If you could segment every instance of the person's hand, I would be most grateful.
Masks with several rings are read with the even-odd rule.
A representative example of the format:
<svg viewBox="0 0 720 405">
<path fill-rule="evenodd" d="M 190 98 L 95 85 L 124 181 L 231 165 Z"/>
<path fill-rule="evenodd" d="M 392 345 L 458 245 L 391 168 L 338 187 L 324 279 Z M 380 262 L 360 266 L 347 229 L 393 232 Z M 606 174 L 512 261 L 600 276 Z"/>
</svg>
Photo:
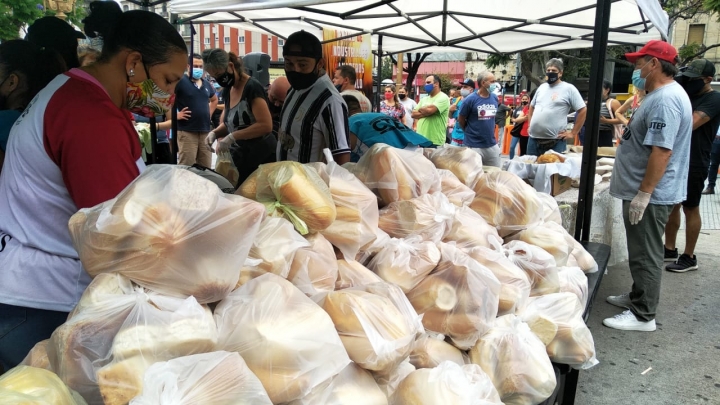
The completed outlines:
<svg viewBox="0 0 720 405">
<path fill-rule="evenodd" d="M 191 115 L 191 111 L 188 108 L 188 106 L 177 112 L 177 119 L 180 120 L 186 120 L 190 119 Z"/>
<path fill-rule="evenodd" d="M 209 132 L 206 138 L 206 144 L 211 151 L 212 151 L 212 145 L 215 141 L 217 139 L 217 135 L 213 132 L 215 131 L 210 131 L 212 132 Z"/>
<path fill-rule="evenodd" d="M 650 201 L 651 195 L 652 194 L 641 191 L 638 191 L 637 195 L 633 199 L 630 204 L 629 211 L 629 220 L 631 225 L 636 225 L 641 220 L 646 209 Z"/>
<path fill-rule="evenodd" d="M 562 140 L 570 138 L 574 137 L 573 136 L 572 132 L 567 131 L 563 131 L 558 133 L 558 139 Z"/>
<path fill-rule="evenodd" d="M 452 104 L 449 108 L 449 112 L 453 113 L 454 112 L 457 110 L 457 106 L 456 104 Z"/>
<path fill-rule="evenodd" d="M 219 141 L 217 145 L 217 153 L 220 154 L 226 152 L 228 152 L 230 147 L 235 141 L 235 140 L 232 135 L 233 134 L 228 134 L 228 136 L 226 136 Z"/>
</svg>

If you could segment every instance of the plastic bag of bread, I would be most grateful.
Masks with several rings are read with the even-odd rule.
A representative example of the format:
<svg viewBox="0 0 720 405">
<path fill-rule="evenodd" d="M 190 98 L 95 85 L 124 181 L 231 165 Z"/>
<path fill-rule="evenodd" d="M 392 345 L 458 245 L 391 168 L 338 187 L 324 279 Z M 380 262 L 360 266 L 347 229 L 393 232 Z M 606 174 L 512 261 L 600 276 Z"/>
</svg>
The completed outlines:
<svg viewBox="0 0 720 405">
<path fill-rule="evenodd" d="M 306 396 L 300 399 L 292 401 L 287 405 L 316 405 L 320 404 L 327 405 L 387 405 L 388 401 L 386 396 L 380 389 L 370 373 L 354 363 L 351 363 L 337 375 L 329 379 L 317 386 Z"/>
<path fill-rule="evenodd" d="M 423 241 L 418 234 L 404 239 L 392 238 L 373 258 L 368 264 L 368 268 L 378 275 L 384 280 L 398 286 L 406 293 L 413 289 L 426 276 L 436 267 L 440 259 L 440 251 L 435 243 L 428 241 Z"/>
<path fill-rule="evenodd" d="M 540 199 L 543 205 L 543 209 L 544 215 L 543 222 L 545 223 L 552 222 L 562 226 L 562 216 L 557 202 L 554 197 L 549 194 L 543 193 L 537 193 L 538 198 Z"/>
<path fill-rule="evenodd" d="M 340 290 L 353 287 L 357 287 L 369 284 L 380 283 L 384 280 L 357 261 L 341 259 L 337 260 L 338 270 L 338 277 L 335 284 L 335 290 Z"/>
<path fill-rule="evenodd" d="M 336 219 L 329 227 L 322 231 L 323 235 L 347 257 L 354 258 L 363 246 L 373 242 L 376 238 L 375 230 L 377 229 L 379 216 L 377 196 L 354 175 L 334 162 L 330 162 L 326 167 L 326 171 L 329 177 L 329 187 L 337 212 Z"/>
<path fill-rule="evenodd" d="M 381 207 L 396 201 L 409 200 L 433 192 L 440 191 L 440 179 L 434 165 L 421 153 L 395 148 L 386 144 L 378 143 L 372 146 L 360 159 L 357 164 L 352 168 L 352 172 L 370 189 L 379 197 Z"/>
<path fill-rule="evenodd" d="M 390 405 L 434 405 L 439 404 L 474 405 L 483 405 L 502 404 L 498 393 L 488 375 L 476 364 L 460 365 L 450 361 L 440 363 L 437 367 L 418 369 L 409 374 L 399 385 L 390 400 Z"/>
<path fill-rule="evenodd" d="M 229 151 L 225 151 L 227 152 L 222 152 L 218 155 L 214 170 L 219 174 L 226 178 L 234 187 L 238 186 L 239 177 L 239 173 L 234 163 L 231 155 Z"/>
<path fill-rule="evenodd" d="M 553 394 L 557 383 L 554 370 L 543 343 L 530 329 L 527 325 L 514 315 L 510 314 L 496 319 L 495 326 L 479 339 L 476 344 L 469 352 L 471 362 L 480 366 L 491 379 L 501 398 L 505 404 L 519 405 L 528 405 L 537 404 L 545 400 Z"/>
<path fill-rule="evenodd" d="M 264 262 L 260 259 L 247 258 L 240 272 L 240 277 L 238 283 L 236 287 L 237 288 L 247 283 L 247 282 L 264 274 L 268 273 L 259 266 Z"/>
<path fill-rule="evenodd" d="M 214 183 L 186 170 L 168 165 L 151 165 L 115 199 L 91 208 L 81 210 L 70 218 L 69 227 L 73 242 L 85 270 L 93 277 L 103 273 L 117 272 L 146 288 L 164 294 L 180 297 L 194 296 L 200 303 L 216 302 L 226 296 L 237 285 L 239 273 L 264 216 L 264 207 L 260 204 L 236 195 L 223 194 Z"/>
<path fill-rule="evenodd" d="M 304 293 L 309 296 L 322 292 L 333 291 L 338 277 L 338 266 L 336 256 L 332 244 L 320 233 L 307 234 L 305 238 L 311 246 L 298 249 L 295 253 L 287 279 L 290 281 Z"/>
<path fill-rule="evenodd" d="M 47 346 L 50 339 L 46 339 L 37 343 L 30 351 L 20 364 L 31 367 L 40 368 L 52 371 L 48 358 L 47 351 Z"/>
<path fill-rule="evenodd" d="M 361 247 L 358 253 L 355 257 L 355 259 L 362 264 L 367 265 L 378 252 L 384 248 L 391 239 L 391 237 L 384 231 L 377 227 L 374 231 L 376 237 L 374 241 Z"/>
<path fill-rule="evenodd" d="M 438 335 L 431 332 L 422 334 L 416 341 L 413 349 L 410 355 L 410 361 L 413 366 L 418 369 L 423 368 L 432 368 L 437 367 L 441 362 L 448 361 L 461 365 L 465 365 L 465 360 L 461 351 L 449 343 L 445 342 L 443 335 Z"/>
<path fill-rule="evenodd" d="M 20 365 L 9 370 L 0 376 L 0 402 L 4 405 L 32 405 L 36 404 L 61 405 L 87 405 L 82 397 L 73 392 L 51 371 L 34 367 Z"/>
<path fill-rule="evenodd" d="M 410 363 L 409 359 L 406 359 L 397 366 L 389 371 L 383 372 L 372 372 L 372 374 L 381 391 L 385 394 L 387 398 L 390 398 L 397 388 L 400 383 L 411 373 L 415 371 L 415 367 Z"/>
<path fill-rule="evenodd" d="M 433 194 L 427 194 L 413 199 L 394 202 L 381 209 L 378 226 L 392 237 L 403 238 L 413 235 L 419 235 L 425 240 L 436 242 L 441 241 L 443 236 L 452 223 L 456 208 L 441 192 Z"/>
<path fill-rule="evenodd" d="M 551 254 L 555 260 L 556 266 L 565 266 L 573 249 L 573 239 L 561 226 L 553 227 L 549 224 L 543 224 L 529 228 L 511 236 L 505 238 L 506 241 L 517 240 L 522 241 L 540 248 Z"/>
<path fill-rule="evenodd" d="M 469 187 L 460 181 L 451 171 L 443 169 L 438 169 L 441 183 L 441 191 L 449 200 L 453 204 L 457 206 L 466 206 L 470 205 L 475 196 L 475 192 Z"/>
<path fill-rule="evenodd" d="M 571 245 L 572 249 L 566 265 L 569 266 L 576 266 L 581 268 L 586 273 L 593 273 L 598 271 L 598 265 L 592 256 L 579 241 L 575 240 L 563 227 L 554 223 L 547 223 L 545 226 L 558 232 L 563 234 L 567 243 Z"/>
<path fill-rule="evenodd" d="M 598 363 L 595 354 L 594 341 L 591 333 L 582 318 L 584 307 L 574 293 L 558 293 L 532 298 L 520 316 L 547 347 L 547 353 L 551 360 L 557 363 L 567 364 L 577 369 L 589 369 Z"/>
<path fill-rule="evenodd" d="M 530 296 L 537 296 L 559 292 L 559 280 L 557 268 L 555 261 L 552 255 L 541 248 L 518 240 L 510 242 L 503 246 L 506 255 L 513 263 L 524 271 L 532 284 Z"/>
<path fill-rule="evenodd" d="M 253 200 L 257 199 L 257 184 L 258 176 L 263 172 L 259 169 L 257 169 L 249 175 L 239 186 L 234 194 Z"/>
<path fill-rule="evenodd" d="M 412 348 L 417 333 L 422 330 L 417 314 L 397 286 L 383 283 L 351 288 L 320 295 L 314 298 L 318 303 L 330 316 L 351 360 L 366 370 L 381 371 L 388 371 L 394 368 L 408 356 Z"/>
<path fill-rule="evenodd" d="M 325 182 L 325 184 L 329 186 L 329 180 L 330 182 L 329 176 L 327 171 L 327 167 L 326 163 L 322 162 L 313 162 L 309 163 L 305 163 L 304 166 L 309 167 L 315 170 L 323 181 Z"/>
<path fill-rule="evenodd" d="M 218 351 L 209 353 L 190 355 L 154 364 L 145 372 L 142 394 L 131 400 L 129 405 L 183 405 L 206 404 L 273 405 L 262 384 L 252 372 L 238 353 L 232 352 Z"/>
<path fill-rule="evenodd" d="M 217 305 L 214 314 L 219 332 L 218 350 L 238 352 L 262 383 L 273 403 L 284 403 L 303 397 L 315 387 L 338 373 L 351 362 L 328 314 L 314 302 L 288 281 L 276 275 L 269 273 L 252 280 L 233 292 Z"/>
<path fill-rule="evenodd" d="M 296 253 L 300 248 L 310 248 L 310 243 L 297 232 L 292 224 L 286 218 L 268 217 L 263 220 L 260 228 L 249 252 L 248 257 L 251 259 L 257 259 L 261 260 L 257 267 L 266 272 L 276 274 L 284 278 L 287 278 Z"/>
<path fill-rule="evenodd" d="M 113 405 L 126 403 L 141 391 L 143 371 L 154 362 L 168 360 L 175 357 L 214 350 L 217 340 L 217 331 L 209 308 L 199 305 L 193 297 L 182 299 L 160 295 L 132 285 L 126 278 L 116 274 L 103 274 L 95 278 L 81 298 L 78 308 L 67 321 L 53 332 L 47 347 L 48 359 L 52 368 L 64 382 L 77 391 L 91 404 Z"/>
<path fill-rule="evenodd" d="M 451 171 L 462 183 L 472 188 L 483 174 L 483 167 L 481 155 L 469 148 L 447 147 L 446 148 L 428 149 L 424 149 L 425 156 L 439 169 L 443 169 Z"/>
<path fill-rule="evenodd" d="M 452 244 L 440 243 L 441 258 L 437 267 L 412 290 L 406 295 L 418 313 L 423 315 L 422 323 L 427 330 L 449 336 L 457 348 L 465 350 L 472 346 L 475 342 L 490 326 L 497 315 L 500 289 L 500 283 L 492 272 Z"/>
<path fill-rule="evenodd" d="M 509 234 L 541 223 L 544 217 L 543 204 L 537 195 L 538 193 L 515 174 L 505 171 L 496 171 L 491 173 L 487 173 L 480 177 L 474 188 L 476 195 L 470 207 L 479 214 L 491 225 L 497 227 L 501 237 Z"/>
<path fill-rule="evenodd" d="M 525 272 L 513 263 L 510 259 L 506 257 L 502 251 L 502 247 L 498 245 L 496 250 L 480 246 L 465 250 L 469 256 L 488 268 L 497 278 L 501 284 L 499 298 L 498 315 L 502 315 L 514 313 L 523 308 L 529 298 L 531 289 L 531 283 L 529 278 Z"/>
<path fill-rule="evenodd" d="M 580 301 L 582 307 L 585 308 L 589 297 L 588 288 L 588 279 L 584 272 L 578 267 L 560 267 L 558 270 L 560 288 L 560 292 L 569 292 L 575 294 Z"/>
<path fill-rule="evenodd" d="M 443 238 L 443 242 L 455 242 L 457 246 L 464 249 L 480 246 L 489 248 L 498 244 L 502 244 L 502 240 L 499 236 L 496 228 L 488 224 L 484 218 L 470 208 L 464 206 L 456 209 L 452 220 L 452 224 L 448 229 Z"/>
</svg>

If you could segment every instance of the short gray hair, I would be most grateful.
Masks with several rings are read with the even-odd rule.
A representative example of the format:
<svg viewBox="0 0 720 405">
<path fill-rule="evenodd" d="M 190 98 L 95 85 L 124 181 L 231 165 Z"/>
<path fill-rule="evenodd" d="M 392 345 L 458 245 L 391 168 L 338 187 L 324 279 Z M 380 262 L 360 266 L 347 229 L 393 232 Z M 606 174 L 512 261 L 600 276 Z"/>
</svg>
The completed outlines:
<svg viewBox="0 0 720 405">
<path fill-rule="evenodd" d="M 564 64 L 562 60 L 557 58 L 552 58 L 545 64 L 546 69 L 551 67 L 555 67 L 561 72 L 565 71 L 564 70 Z"/>
<path fill-rule="evenodd" d="M 211 69 L 212 70 L 226 70 L 230 60 L 229 56 L 227 52 L 221 49 L 214 49 L 203 51 L 202 58 L 205 70 Z"/>
<path fill-rule="evenodd" d="M 492 74 L 492 72 L 486 70 L 478 74 L 477 77 L 478 85 L 482 82 L 487 80 Z"/>
</svg>

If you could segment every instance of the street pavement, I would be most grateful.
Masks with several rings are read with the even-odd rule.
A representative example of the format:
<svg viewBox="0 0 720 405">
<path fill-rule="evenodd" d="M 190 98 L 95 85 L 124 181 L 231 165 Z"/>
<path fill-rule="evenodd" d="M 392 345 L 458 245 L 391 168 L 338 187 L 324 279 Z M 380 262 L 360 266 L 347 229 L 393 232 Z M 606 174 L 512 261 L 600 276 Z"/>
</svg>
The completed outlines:
<svg viewBox="0 0 720 405">
<path fill-rule="evenodd" d="M 602 325 L 602 320 L 623 311 L 607 303 L 604 299 L 609 295 L 616 295 L 629 291 L 632 283 L 627 262 L 609 268 L 600 286 L 588 324 L 593 334 L 599 365 L 589 370 L 580 372 L 576 404 L 583 405 L 627 404 L 640 405 L 720 404 L 720 231 L 703 229 L 696 251 L 700 270 L 679 274 L 663 271 L 660 303 L 656 320 L 658 328 L 655 332 L 633 332 L 613 330 Z M 705 208 L 717 213 L 720 197 L 708 198 Z M 681 253 L 684 246 L 684 230 L 678 234 L 678 247 Z"/>
</svg>

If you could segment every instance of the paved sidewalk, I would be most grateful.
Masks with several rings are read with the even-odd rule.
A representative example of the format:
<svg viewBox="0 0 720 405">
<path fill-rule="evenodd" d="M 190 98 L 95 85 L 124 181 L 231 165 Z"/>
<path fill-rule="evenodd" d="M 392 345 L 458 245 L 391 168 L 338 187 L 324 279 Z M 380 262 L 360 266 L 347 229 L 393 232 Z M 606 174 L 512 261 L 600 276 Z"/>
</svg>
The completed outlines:
<svg viewBox="0 0 720 405">
<path fill-rule="evenodd" d="M 661 299 L 657 320 L 658 330 L 651 333 L 618 331 L 603 326 L 601 321 L 622 311 L 604 301 L 606 296 L 628 292 L 632 283 L 627 262 L 609 268 L 600 287 L 588 324 L 593 334 L 600 364 L 591 370 L 581 371 L 576 404 L 587 405 L 655 405 L 720 404 L 720 248 L 720 231 L 703 230 L 698 244 L 697 253 L 700 270 L 681 274 L 663 272 Z M 703 200 L 715 203 L 714 209 L 717 213 L 720 196 Z M 684 247 L 684 232 L 679 232 L 677 246 Z M 650 366 L 652 371 L 642 375 Z"/>
<path fill-rule="evenodd" d="M 703 195 L 700 202 L 700 211 L 703 224 L 702 226 L 703 230 L 720 230 L 720 194 L 713 194 L 715 195 Z M 685 229 L 685 219 L 683 214 L 682 216 L 680 229 Z M 720 190 L 717 191 L 720 193 Z"/>
</svg>

